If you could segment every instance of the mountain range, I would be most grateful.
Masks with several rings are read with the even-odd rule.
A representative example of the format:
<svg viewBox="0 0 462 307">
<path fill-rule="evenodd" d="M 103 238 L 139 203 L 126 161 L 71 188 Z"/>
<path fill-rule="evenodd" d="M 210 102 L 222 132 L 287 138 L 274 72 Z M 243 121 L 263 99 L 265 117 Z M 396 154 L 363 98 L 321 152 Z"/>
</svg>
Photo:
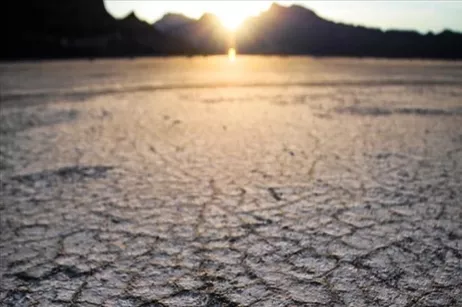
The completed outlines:
<svg viewBox="0 0 462 307">
<path fill-rule="evenodd" d="M 140 20 L 133 12 L 121 20 L 112 17 L 105 9 L 103 0 L 48 0 L 46 1 L 31 1 L 26 4 L 19 1 L 7 2 L 6 18 L 1 19 L 4 43 L 0 53 L 2 59 L 91 57 L 116 57 L 154 55 L 177 55 L 218 54 L 225 53 L 230 46 L 236 48 L 242 54 L 341 56 L 411 58 L 462 59 L 462 33 L 447 30 L 436 34 L 432 33 L 422 34 L 415 31 L 383 30 L 334 22 L 325 19 L 305 7 L 295 5 L 288 7 L 274 4 L 266 11 L 255 17 L 248 18 L 235 33 L 231 33 L 223 27 L 217 17 L 208 13 L 196 20 L 177 14 L 167 14 L 153 25 Z"/>
<path fill-rule="evenodd" d="M 111 57 L 151 55 L 166 55 L 189 54 L 195 52 L 188 43 L 158 31 L 152 25 L 140 20 L 132 13 L 122 19 L 116 19 L 106 11 L 103 0 L 36 0 L 25 3 L 21 1 L 7 1 L 4 13 L 4 18 L 0 19 L 4 31 L 2 48 L 0 48 L 0 57 L 6 59 L 37 58 L 101 57 Z"/>
</svg>

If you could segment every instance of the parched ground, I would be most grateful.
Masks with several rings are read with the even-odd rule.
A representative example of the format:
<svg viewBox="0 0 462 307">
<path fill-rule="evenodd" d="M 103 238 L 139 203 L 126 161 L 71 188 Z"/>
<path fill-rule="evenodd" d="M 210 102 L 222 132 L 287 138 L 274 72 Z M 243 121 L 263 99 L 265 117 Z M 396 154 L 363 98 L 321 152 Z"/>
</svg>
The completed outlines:
<svg viewBox="0 0 462 307">
<path fill-rule="evenodd" d="M 5 103 L 1 104 L 0 167 L 0 227 L 0 306 L 407 306 L 462 306 L 462 87 L 452 85 L 405 85 L 393 84 L 364 86 L 344 84 L 339 86 L 218 88 L 185 89 L 80 97 L 58 97 L 54 103 Z"/>
</svg>

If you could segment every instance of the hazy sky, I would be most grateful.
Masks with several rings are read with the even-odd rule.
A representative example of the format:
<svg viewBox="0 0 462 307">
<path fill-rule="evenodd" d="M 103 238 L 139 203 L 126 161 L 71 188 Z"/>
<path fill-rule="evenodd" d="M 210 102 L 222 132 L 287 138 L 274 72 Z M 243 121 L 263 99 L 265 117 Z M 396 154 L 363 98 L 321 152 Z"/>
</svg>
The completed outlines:
<svg viewBox="0 0 462 307">
<path fill-rule="evenodd" d="M 462 1 L 441 1 L 436 0 L 432 1 L 275 1 L 284 5 L 289 5 L 295 3 L 302 5 L 313 10 L 319 15 L 328 19 L 359 25 L 363 25 L 385 29 L 413 29 L 423 32 L 431 31 L 438 32 L 447 28 L 462 32 Z M 219 16 L 224 22 L 231 26 L 235 25 L 250 15 L 256 15 L 270 6 L 272 1 L 166 1 L 144 0 L 105 0 L 106 7 L 110 13 L 116 17 L 123 17 L 133 10 L 140 18 L 152 23 L 168 12 L 181 13 L 189 17 L 198 18 L 205 12 L 213 13 Z"/>
</svg>

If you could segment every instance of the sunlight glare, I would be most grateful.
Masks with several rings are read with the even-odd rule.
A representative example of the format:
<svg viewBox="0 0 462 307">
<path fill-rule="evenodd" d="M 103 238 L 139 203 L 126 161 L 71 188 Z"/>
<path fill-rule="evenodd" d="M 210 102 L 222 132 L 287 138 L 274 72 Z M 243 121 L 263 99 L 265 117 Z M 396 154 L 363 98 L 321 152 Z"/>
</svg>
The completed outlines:
<svg viewBox="0 0 462 307">
<path fill-rule="evenodd" d="M 229 14 L 231 15 L 224 15 L 222 16 L 218 15 L 219 18 L 221 22 L 224 27 L 231 31 L 235 31 L 241 24 L 245 18 L 241 18 L 241 16 L 237 15 L 233 15 Z"/>
<path fill-rule="evenodd" d="M 228 57 L 229 61 L 234 62 L 236 59 L 236 52 L 235 48 L 230 48 L 228 51 Z"/>
<path fill-rule="evenodd" d="M 239 26 L 248 18 L 252 16 L 256 16 L 269 7 L 271 2 L 265 1 L 216 1 L 221 5 L 218 7 L 210 7 L 210 11 L 216 15 L 220 20 L 222 24 L 226 28 L 231 31 L 236 31 Z"/>
</svg>

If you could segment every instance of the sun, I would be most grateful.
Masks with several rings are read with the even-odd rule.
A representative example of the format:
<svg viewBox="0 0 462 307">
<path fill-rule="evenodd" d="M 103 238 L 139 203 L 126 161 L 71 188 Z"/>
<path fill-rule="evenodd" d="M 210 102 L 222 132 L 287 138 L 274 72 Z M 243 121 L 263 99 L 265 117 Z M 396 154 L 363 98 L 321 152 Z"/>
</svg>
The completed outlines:
<svg viewBox="0 0 462 307">
<path fill-rule="evenodd" d="M 227 28 L 228 30 L 233 31 L 237 30 L 237 29 L 241 24 L 244 21 L 245 17 L 243 19 L 242 16 L 228 14 L 223 16 L 218 16 L 223 26 Z"/>
<path fill-rule="evenodd" d="M 224 27 L 231 31 L 237 30 L 239 26 L 243 23 L 243 21 L 252 16 L 255 16 L 259 14 L 264 11 L 270 6 L 271 2 L 265 1 L 214 1 L 220 6 L 209 7 L 210 11 L 218 17 Z"/>
</svg>

